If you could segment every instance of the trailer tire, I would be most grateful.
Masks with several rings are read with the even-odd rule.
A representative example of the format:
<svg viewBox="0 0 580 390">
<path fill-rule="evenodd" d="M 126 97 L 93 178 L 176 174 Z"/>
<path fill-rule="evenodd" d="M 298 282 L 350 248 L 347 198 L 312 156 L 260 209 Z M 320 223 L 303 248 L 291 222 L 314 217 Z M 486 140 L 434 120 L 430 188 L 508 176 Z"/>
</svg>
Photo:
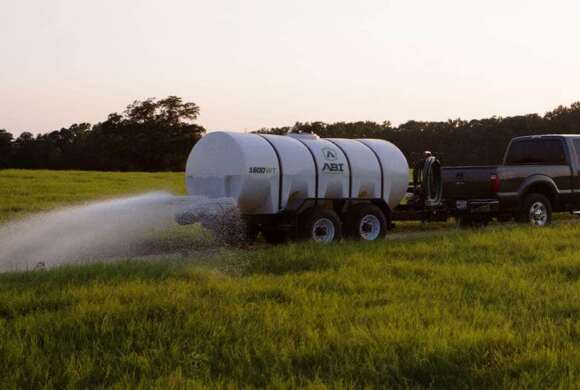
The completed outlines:
<svg viewBox="0 0 580 390">
<path fill-rule="evenodd" d="M 287 242 L 288 240 L 288 235 L 285 231 L 277 229 L 264 229 L 266 230 L 262 230 L 262 234 L 264 238 L 264 239 L 267 243 L 276 245 L 277 244 L 282 244 Z"/>
<path fill-rule="evenodd" d="M 337 214 L 333 210 L 316 207 L 304 212 L 300 217 L 299 230 L 298 229 L 299 238 L 313 241 L 321 243 L 327 243 L 336 242 L 340 240 L 342 236 L 342 229 L 341 222 Z"/>
<path fill-rule="evenodd" d="M 543 227 L 550 224 L 552 220 L 552 206 L 550 200 L 545 195 L 536 193 L 526 195 L 523 201 L 521 209 L 516 217 L 517 222 L 527 223 L 533 226 Z"/>
<path fill-rule="evenodd" d="M 385 237 L 387 230 L 387 220 L 384 214 L 380 208 L 372 204 L 362 204 L 354 207 L 348 211 L 345 217 L 345 236 L 346 236 L 352 239 L 366 241 L 374 241 Z"/>
</svg>

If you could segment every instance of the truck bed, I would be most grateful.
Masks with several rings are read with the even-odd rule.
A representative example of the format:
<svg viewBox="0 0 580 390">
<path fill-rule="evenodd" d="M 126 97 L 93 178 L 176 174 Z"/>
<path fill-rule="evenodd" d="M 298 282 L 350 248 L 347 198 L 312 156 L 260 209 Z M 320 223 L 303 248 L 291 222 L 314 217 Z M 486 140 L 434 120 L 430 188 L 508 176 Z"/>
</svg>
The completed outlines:
<svg viewBox="0 0 580 390">
<path fill-rule="evenodd" d="M 492 190 L 491 181 L 491 177 L 498 174 L 498 166 L 454 166 L 442 168 L 442 176 L 444 192 L 443 191 L 445 202 L 453 202 L 457 200 L 480 198 L 481 199 L 494 198 L 495 194 Z"/>
</svg>

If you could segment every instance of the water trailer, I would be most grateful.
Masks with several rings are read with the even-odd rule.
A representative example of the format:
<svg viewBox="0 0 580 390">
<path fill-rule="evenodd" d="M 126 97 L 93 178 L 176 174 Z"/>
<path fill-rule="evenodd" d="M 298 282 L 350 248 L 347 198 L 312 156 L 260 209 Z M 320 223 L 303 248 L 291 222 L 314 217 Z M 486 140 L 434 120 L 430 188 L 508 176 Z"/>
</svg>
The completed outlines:
<svg viewBox="0 0 580 390">
<path fill-rule="evenodd" d="M 268 242 L 278 243 L 294 238 L 312 239 L 321 242 L 333 242 L 344 236 L 356 239 L 373 240 L 383 237 L 391 225 L 393 213 L 407 192 L 409 180 L 409 166 L 403 153 L 392 143 L 377 139 L 343 139 L 335 138 L 323 139 L 313 134 L 290 134 L 286 136 L 224 132 L 212 132 L 200 140 L 190 153 L 186 168 L 186 183 L 188 194 L 192 196 L 203 196 L 212 199 L 233 198 L 246 225 L 249 238 L 261 233 Z"/>
</svg>

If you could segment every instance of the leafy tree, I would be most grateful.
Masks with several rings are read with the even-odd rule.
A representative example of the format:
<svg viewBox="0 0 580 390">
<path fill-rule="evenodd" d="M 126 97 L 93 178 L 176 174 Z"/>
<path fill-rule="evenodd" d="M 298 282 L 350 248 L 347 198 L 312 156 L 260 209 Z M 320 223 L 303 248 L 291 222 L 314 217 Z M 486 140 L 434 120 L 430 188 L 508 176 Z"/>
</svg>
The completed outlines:
<svg viewBox="0 0 580 390">
<path fill-rule="evenodd" d="M 143 101 L 136 101 L 127 107 L 124 113 L 124 118 L 130 122 L 139 123 L 157 122 L 172 126 L 178 126 L 190 123 L 198 117 L 200 109 L 195 103 L 184 103 L 181 97 L 174 96 L 170 96 L 166 98 L 158 101 L 152 98 L 147 99 Z"/>
<path fill-rule="evenodd" d="M 12 154 L 12 144 L 13 138 L 12 134 L 7 131 L 3 129 L 0 129 L 0 168 L 5 168 L 10 166 Z"/>
<path fill-rule="evenodd" d="M 90 165 L 93 169 L 131 171 L 129 170 L 146 171 L 179 170 L 184 169 L 187 156 L 195 143 L 205 132 L 204 128 L 193 123 L 199 114 L 199 107 L 194 103 L 183 102 L 181 98 L 175 96 L 171 96 L 161 100 L 149 99 L 142 101 L 136 101 L 127 107 L 123 114 L 111 113 L 106 121 L 95 125 L 87 141 L 88 154 L 92 156 Z"/>
<path fill-rule="evenodd" d="M 33 134 L 29 132 L 24 132 L 13 142 L 13 166 L 17 168 L 37 168 L 39 163 L 38 156 L 36 152 L 36 144 L 35 139 Z"/>
<path fill-rule="evenodd" d="M 284 127 L 270 128 L 262 128 L 254 132 L 254 133 L 261 134 L 284 135 L 288 135 L 287 134 L 292 131 L 292 128 L 288 126 Z"/>
</svg>

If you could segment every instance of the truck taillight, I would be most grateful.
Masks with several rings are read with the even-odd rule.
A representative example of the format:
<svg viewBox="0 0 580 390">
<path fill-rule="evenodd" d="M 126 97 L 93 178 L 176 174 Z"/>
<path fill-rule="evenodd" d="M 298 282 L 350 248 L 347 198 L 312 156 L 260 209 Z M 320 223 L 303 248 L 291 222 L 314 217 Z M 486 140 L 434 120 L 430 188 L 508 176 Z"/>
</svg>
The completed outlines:
<svg viewBox="0 0 580 390">
<path fill-rule="evenodd" d="M 490 177 L 491 190 L 494 194 L 495 193 L 499 192 L 500 183 L 500 179 L 498 175 L 494 174 L 493 173 Z"/>
</svg>

